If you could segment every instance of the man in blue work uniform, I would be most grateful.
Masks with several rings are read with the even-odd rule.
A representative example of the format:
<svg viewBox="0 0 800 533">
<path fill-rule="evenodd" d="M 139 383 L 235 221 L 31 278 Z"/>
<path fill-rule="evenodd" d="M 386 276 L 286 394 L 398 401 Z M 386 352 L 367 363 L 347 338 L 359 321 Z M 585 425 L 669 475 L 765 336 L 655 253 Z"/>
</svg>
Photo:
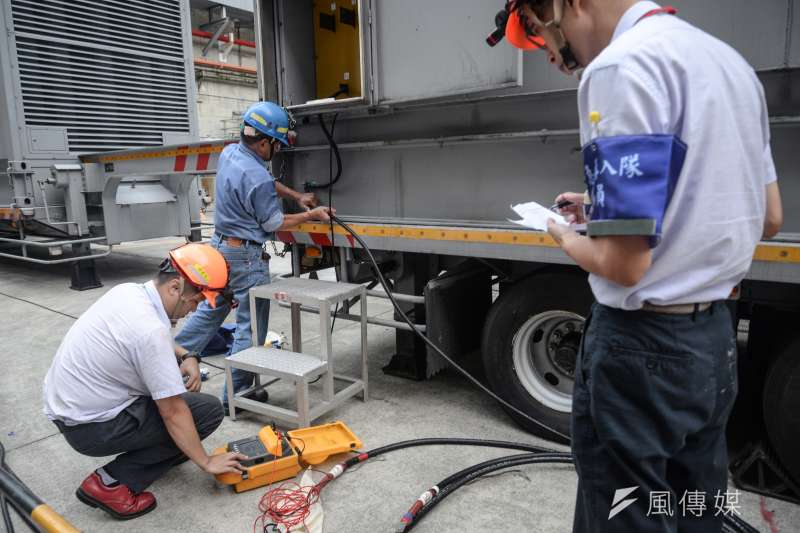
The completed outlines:
<svg viewBox="0 0 800 533">
<path fill-rule="evenodd" d="M 725 300 L 748 271 L 758 241 L 776 234 L 782 222 L 779 190 L 771 153 L 768 116 L 762 87 L 752 68 L 732 48 L 675 16 L 676 11 L 645 0 L 519 0 L 508 7 L 518 13 L 531 41 L 541 38 L 551 63 L 568 73 L 584 68 L 578 93 L 586 193 L 564 193 L 556 200 L 572 202 L 565 210 L 574 222 L 587 222 L 587 236 L 550 220 L 548 232 L 571 258 L 587 272 L 596 301 L 586 325 L 573 396 L 572 447 L 579 476 L 574 532 L 720 532 L 723 523 L 719 502 L 727 493 L 727 459 L 725 428 L 737 390 L 735 338 Z"/>
<path fill-rule="evenodd" d="M 250 106 L 243 116 L 239 143 L 227 146 L 220 156 L 216 178 L 215 197 L 215 232 L 210 244 L 222 253 L 230 266 L 229 286 L 239 304 L 236 310 L 236 325 L 231 354 L 251 347 L 251 312 L 248 294 L 251 287 L 270 283 L 269 256 L 263 249 L 264 243 L 272 238 L 273 231 L 289 229 L 310 220 L 329 221 L 329 207 L 317 207 L 316 195 L 299 193 L 277 182 L 268 170 L 268 164 L 282 146 L 290 146 L 294 138 L 294 121 L 285 109 L 271 102 L 260 102 Z M 202 352 L 232 309 L 221 301 L 215 309 L 203 302 L 189 319 L 175 339 L 180 346 L 193 352 Z M 256 304 L 256 319 L 260 345 L 265 342 L 269 316 L 269 300 L 260 299 Z M 235 368 L 232 372 L 234 392 L 241 392 L 253 384 L 254 374 Z M 283 214 L 280 198 L 294 199 L 305 210 L 298 214 Z M 222 401 L 227 410 L 227 383 L 222 392 Z M 264 402 L 265 391 L 253 398 Z"/>
</svg>

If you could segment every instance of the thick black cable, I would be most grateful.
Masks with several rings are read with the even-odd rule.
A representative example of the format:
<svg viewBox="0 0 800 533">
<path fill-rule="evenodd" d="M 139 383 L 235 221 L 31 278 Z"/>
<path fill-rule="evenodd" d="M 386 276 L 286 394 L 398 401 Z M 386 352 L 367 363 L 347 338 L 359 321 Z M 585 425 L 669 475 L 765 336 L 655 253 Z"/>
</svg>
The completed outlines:
<svg viewBox="0 0 800 533">
<path fill-rule="evenodd" d="M 759 533 L 758 529 L 748 523 L 734 512 L 723 517 L 724 519 L 723 526 L 728 525 L 733 532 L 740 533 Z"/>
<path fill-rule="evenodd" d="M 338 113 L 336 113 L 333 118 L 330 131 L 329 146 L 330 144 L 329 157 L 329 165 L 328 204 L 331 209 L 334 209 L 333 196 L 333 186 L 334 182 L 333 177 L 333 153 L 336 123 L 338 118 Z M 335 241 L 333 221 L 332 218 L 329 222 L 330 228 L 330 232 L 331 252 L 333 256 L 334 271 L 337 283 L 340 281 L 338 271 L 336 267 L 337 256 L 336 249 L 333 245 Z M 339 302 L 337 302 L 335 307 L 334 314 L 331 324 L 330 333 L 332 335 L 339 309 Z M 338 159 L 338 171 L 340 175 L 342 171 L 341 160 Z M 320 115 L 320 120 L 322 124 L 322 118 Z"/>
<path fill-rule="evenodd" d="M 474 465 L 445 478 L 436 485 L 439 489 L 438 494 L 419 510 L 407 526 L 398 530 L 404 532 L 411 531 L 416 524 L 442 500 L 460 488 L 486 475 L 496 471 L 525 464 L 544 463 L 573 463 L 571 455 L 564 453 L 532 453 L 498 458 Z M 723 516 L 723 533 L 758 533 L 759 530 L 734 513 Z M 533 458 L 533 460 L 526 462 L 524 457 Z"/>
<path fill-rule="evenodd" d="M 43 530 L 39 525 L 35 523 L 28 513 L 15 501 L 9 498 L 5 498 L 6 504 L 10 504 L 10 508 L 15 512 L 20 520 L 33 532 L 39 532 Z M 13 524 L 9 531 L 14 532 Z M 10 512 L 9 514 L 9 522 L 10 520 Z"/>
<path fill-rule="evenodd" d="M 380 270 L 376 261 L 370 249 L 357 233 L 339 218 L 331 213 L 331 219 L 353 236 L 366 253 L 374 268 L 377 277 L 398 314 L 421 339 L 468 380 L 504 406 L 542 428 L 570 442 L 572 438 L 537 420 L 498 396 L 486 387 L 459 365 L 424 334 L 418 330 L 416 326 L 401 308 L 393 296 L 388 284 Z"/>
<path fill-rule="evenodd" d="M 431 511 L 444 499 L 460 488 L 488 474 L 515 466 L 530 464 L 552 463 L 569 464 L 573 462 L 570 454 L 547 454 L 535 453 L 500 458 L 469 467 L 446 478 L 436 485 L 441 491 L 426 505 L 421 508 L 408 524 L 398 530 L 404 533 L 411 531 L 422 518 Z M 730 533 L 758 533 L 758 530 L 736 514 L 723 515 L 723 532 Z"/>
<path fill-rule="evenodd" d="M 547 454 L 563 454 L 567 452 L 561 452 L 525 443 L 479 439 L 437 437 L 433 438 L 413 439 L 394 443 L 365 452 L 360 452 L 339 464 L 321 480 L 316 485 L 320 491 L 329 483 L 353 467 L 387 453 L 398 450 L 415 447 L 435 445 L 447 445 L 470 446 L 489 447 L 505 449 L 512 449 L 530 453 Z M 338 470 L 338 473 L 333 473 Z"/>
<path fill-rule="evenodd" d="M 496 458 L 485 461 L 462 470 L 445 478 L 436 484 L 441 492 L 462 479 L 486 468 L 493 465 L 503 463 L 510 460 L 526 457 L 548 457 L 560 459 L 565 463 L 572 464 L 574 459 L 570 453 L 558 452 L 553 453 L 537 452 Z"/>
<path fill-rule="evenodd" d="M 11 518 L 8 506 L 8 502 L 4 495 L 0 494 L 0 509 L 2 512 L 2 516 L 6 531 L 9 533 L 14 533 L 15 530 Z"/>
<path fill-rule="evenodd" d="M 572 457 L 562 457 L 563 454 L 546 455 L 540 454 L 526 454 L 522 455 L 501 458 L 497 460 L 487 462 L 480 468 L 470 467 L 470 472 L 458 478 L 440 490 L 438 494 L 413 517 L 411 521 L 397 530 L 404 533 L 410 531 L 418 524 L 420 520 L 432 510 L 443 500 L 462 486 L 484 475 L 511 467 L 532 464 L 552 463 L 563 464 L 572 464 Z"/>
<path fill-rule="evenodd" d="M 17 496 L 27 500 L 27 502 L 19 502 L 14 499 L 12 494 L 7 494 L 0 487 L 0 493 L 3 496 L 0 502 L 4 524 L 7 530 L 13 533 L 14 529 L 9 510 L 9 507 L 15 511 L 20 519 L 33 531 L 41 531 L 39 527 L 32 519 L 29 513 L 41 502 L 22 481 L 5 461 L 6 451 L 4 445 L 0 441 L 0 468 L 3 472 L 10 480 L 0 480 L 0 484 L 7 487 L 14 487 Z M 31 508 L 26 510 L 26 506 Z"/>
<path fill-rule="evenodd" d="M 22 481 L 5 461 L 6 451 L 4 445 L 0 441 L 0 467 L 11 476 L 14 480 L 20 484 L 25 485 Z"/>
<path fill-rule="evenodd" d="M 9 503 L 4 493 L 0 493 L 0 510 L 6 530 L 11 533 L 14 533 L 14 529 L 9 510 Z M 8 471 L 5 461 L 5 448 L 1 441 L 0 443 L 0 470 Z"/>
<path fill-rule="evenodd" d="M 342 164 L 338 146 L 335 141 L 331 133 L 325 124 L 323 116 L 320 114 L 318 118 L 320 126 L 334 154 L 337 165 L 337 172 L 335 177 L 327 183 L 321 184 L 312 183 L 305 186 L 309 190 L 325 189 L 336 184 L 340 178 L 342 173 Z"/>
<path fill-rule="evenodd" d="M 475 446 L 517 450 L 532 453 L 566 453 L 525 443 L 480 439 L 454 438 L 425 438 L 421 439 L 413 439 L 394 443 L 365 452 L 364 452 L 370 459 L 397 450 L 421 446 L 442 445 Z"/>
</svg>

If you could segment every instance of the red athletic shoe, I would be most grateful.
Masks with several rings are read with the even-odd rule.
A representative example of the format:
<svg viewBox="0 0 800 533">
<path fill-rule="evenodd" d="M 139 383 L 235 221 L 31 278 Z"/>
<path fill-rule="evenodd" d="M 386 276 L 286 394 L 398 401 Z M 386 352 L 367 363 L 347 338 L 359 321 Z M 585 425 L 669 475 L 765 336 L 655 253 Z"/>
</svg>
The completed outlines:
<svg viewBox="0 0 800 533">
<path fill-rule="evenodd" d="M 102 509 L 116 519 L 125 520 L 135 518 L 145 514 L 155 509 L 157 503 L 153 494 L 149 492 L 143 492 L 139 494 L 135 494 L 126 486 L 121 483 L 113 487 L 106 487 L 97 473 L 93 471 L 82 483 L 76 492 L 77 499 L 90 506 Z"/>
</svg>

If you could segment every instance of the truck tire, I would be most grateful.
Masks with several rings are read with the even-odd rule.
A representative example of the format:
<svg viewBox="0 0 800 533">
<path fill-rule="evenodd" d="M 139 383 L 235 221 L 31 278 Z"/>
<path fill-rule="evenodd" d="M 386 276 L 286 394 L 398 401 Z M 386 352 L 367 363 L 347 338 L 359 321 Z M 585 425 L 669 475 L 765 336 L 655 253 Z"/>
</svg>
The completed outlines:
<svg viewBox="0 0 800 533">
<path fill-rule="evenodd" d="M 503 290 L 489 311 L 484 327 L 482 343 L 482 359 L 486 376 L 492 390 L 506 401 L 546 426 L 569 436 L 575 363 L 583 330 L 583 323 L 593 300 L 586 276 L 575 272 L 546 272 L 529 277 Z M 510 416 L 522 427 L 533 434 L 559 442 L 566 442 L 563 438 L 507 408 Z"/>
<path fill-rule="evenodd" d="M 783 466 L 794 480 L 800 484 L 800 455 L 797 450 L 800 445 L 800 339 L 796 339 L 785 345 L 772 363 L 768 371 L 764 386 L 763 405 L 764 420 L 769 440 Z"/>
</svg>

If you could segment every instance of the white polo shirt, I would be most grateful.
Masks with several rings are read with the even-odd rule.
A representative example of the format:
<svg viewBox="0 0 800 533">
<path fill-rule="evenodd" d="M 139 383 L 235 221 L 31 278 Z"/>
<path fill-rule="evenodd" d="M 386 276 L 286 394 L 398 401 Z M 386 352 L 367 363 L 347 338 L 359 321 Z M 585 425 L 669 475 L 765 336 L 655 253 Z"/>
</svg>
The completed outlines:
<svg viewBox="0 0 800 533">
<path fill-rule="evenodd" d="M 63 339 L 44 381 L 44 413 L 52 420 L 59 420 L 68 425 L 111 420 L 140 396 L 150 396 L 155 400 L 182 394 L 186 391 L 174 352 L 169 320 L 154 284 L 152 281 L 144 284 L 127 283 L 116 286 L 97 301 L 76 321 Z"/>
<path fill-rule="evenodd" d="M 704 302 L 725 299 L 749 269 L 756 246 L 762 234 L 765 211 L 765 185 L 777 179 L 771 153 L 769 123 L 763 88 L 754 71 L 733 48 L 675 16 L 663 14 L 641 18 L 659 5 L 643 0 L 629 9 L 619 23 L 610 45 L 585 69 L 579 88 L 579 108 L 587 187 L 592 200 L 588 235 L 647 235 L 653 247 L 653 265 L 638 285 L 628 288 L 591 274 L 590 284 L 598 302 L 612 307 L 632 310 L 641 308 L 644 302 L 660 305 Z M 599 113 L 599 124 L 592 124 L 591 113 Z"/>
</svg>

